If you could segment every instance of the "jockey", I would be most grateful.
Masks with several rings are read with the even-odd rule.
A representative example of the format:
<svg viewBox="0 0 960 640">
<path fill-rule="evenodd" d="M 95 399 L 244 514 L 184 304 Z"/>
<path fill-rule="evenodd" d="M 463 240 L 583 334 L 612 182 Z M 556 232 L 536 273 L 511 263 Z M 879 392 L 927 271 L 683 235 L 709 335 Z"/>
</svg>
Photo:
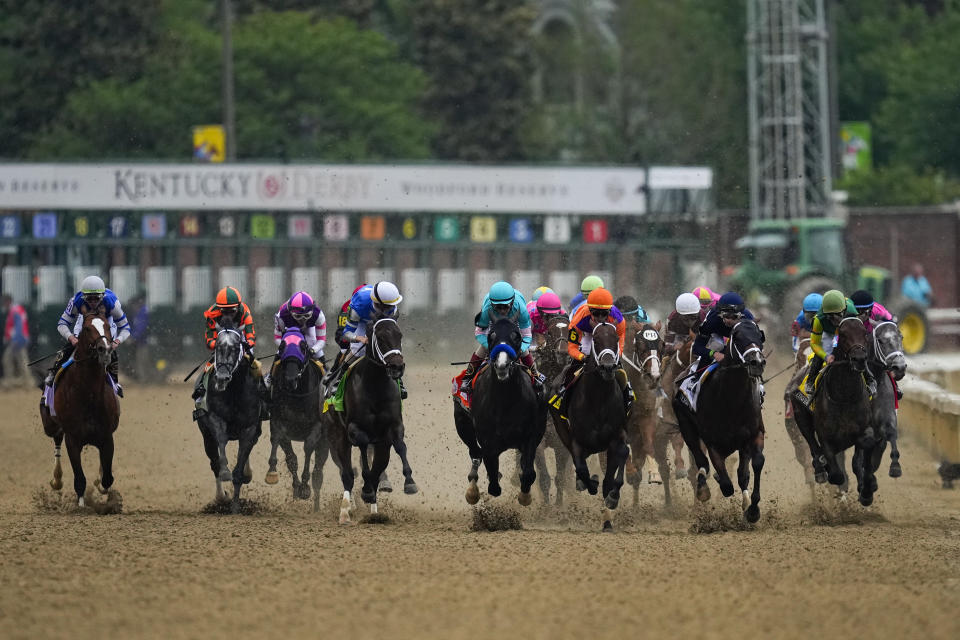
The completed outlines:
<svg viewBox="0 0 960 640">
<path fill-rule="evenodd" d="M 363 285 L 355 291 L 351 298 L 348 310 L 347 320 L 342 333 L 341 340 L 349 345 L 350 353 L 357 357 L 368 341 L 366 324 L 385 318 L 396 318 L 398 314 L 398 305 L 402 301 L 402 297 L 396 285 L 386 281 L 381 281 L 371 285 Z M 328 376 L 328 381 L 339 380 L 340 376 L 346 369 L 348 359 L 345 354 L 344 357 L 338 357 L 338 362 Z M 398 380 L 402 399 L 407 399 L 408 393 L 401 376 Z"/>
<path fill-rule="evenodd" d="M 837 290 L 829 290 L 823 296 L 821 308 L 814 317 L 812 325 L 810 346 L 814 354 L 810 363 L 805 391 L 808 396 L 812 395 L 814 390 L 814 381 L 825 363 L 830 363 L 834 361 L 833 351 L 833 339 L 842 320 L 847 317 L 856 317 L 857 313 L 852 301 L 846 298 L 843 293 Z M 875 380 L 867 367 L 864 372 L 870 394 L 874 395 L 877 390 Z M 823 334 L 831 336 L 827 343 L 829 350 L 823 346 Z"/>
<path fill-rule="evenodd" d="M 283 304 L 275 315 L 275 324 L 274 337 L 275 343 L 279 347 L 285 331 L 292 328 L 298 328 L 303 335 L 310 349 L 310 357 L 325 364 L 324 348 L 326 343 L 326 320 L 323 312 L 311 297 L 305 291 L 299 291 L 291 296 L 289 300 Z"/>
<path fill-rule="evenodd" d="M 699 286 L 692 291 L 693 295 L 697 296 L 702 309 L 706 312 L 708 312 L 715 307 L 721 296 L 713 291 L 708 287 L 704 286 Z"/>
<path fill-rule="evenodd" d="M 218 335 L 223 326 L 223 319 L 231 320 L 234 326 L 244 337 L 252 375 L 262 384 L 263 378 L 259 362 L 253 355 L 256 338 L 253 318 L 248 306 L 244 303 L 238 290 L 233 287 L 226 286 L 217 293 L 215 301 L 203 314 L 206 319 L 205 338 L 205 343 L 210 352 L 215 349 Z M 206 379 L 212 366 L 212 359 L 206 366 L 202 375 L 198 376 L 192 398 L 199 401 L 206 393 Z"/>
<path fill-rule="evenodd" d="M 671 355 L 677 351 L 681 345 L 689 336 L 691 332 L 697 333 L 707 316 L 707 310 L 703 309 L 697 296 L 692 293 L 682 293 L 676 298 L 674 311 L 669 314 L 664 339 L 664 357 Z"/>
<path fill-rule="evenodd" d="M 473 354 L 466 368 L 461 384 L 461 391 L 469 392 L 474 378 L 482 364 L 489 354 L 487 337 L 491 323 L 501 319 L 509 319 L 517 324 L 522 338 L 520 360 L 539 380 L 540 375 L 537 371 L 533 358 L 529 351 L 532 340 L 532 323 L 522 294 L 514 289 L 512 285 L 504 281 L 500 281 L 493 284 L 488 294 L 483 301 L 481 311 L 477 314 L 475 322 L 475 338 L 480 345 Z M 537 300 L 545 305 L 550 301 L 550 294 L 544 294 Z"/>
<path fill-rule="evenodd" d="M 108 319 L 113 339 L 111 346 L 111 359 L 107 369 L 116 384 L 118 396 L 123 397 L 123 391 L 118 379 L 118 361 L 117 348 L 130 334 L 130 326 L 119 300 L 112 290 L 106 288 L 103 280 L 99 276 L 89 275 L 82 281 L 80 289 L 69 301 L 57 324 L 57 330 L 67 342 L 60 350 L 44 381 L 45 386 L 52 386 L 55 375 L 62 365 L 72 354 L 78 341 L 77 337 L 82 329 L 84 313 L 101 310 Z"/>
<path fill-rule="evenodd" d="M 545 286 L 538 287 L 534 292 L 532 298 L 532 302 L 536 302 L 544 293 L 554 293 L 550 287 L 543 285 Z M 528 311 L 530 306 L 528 302 Z"/>
<path fill-rule="evenodd" d="M 569 381 L 591 353 L 593 340 L 592 332 L 599 323 L 608 323 L 615 326 L 619 341 L 618 350 L 622 353 L 625 339 L 626 323 L 622 313 L 614 304 L 612 294 L 601 286 L 590 292 L 585 304 L 576 311 L 571 318 L 568 340 L 568 353 L 574 361 L 564 372 L 564 382 Z M 621 389 L 626 412 L 629 413 L 633 400 L 633 391 L 622 365 L 618 362 L 616 378 Z"/>
<path fill-rule="evenodd" d="M 650 322 L 649 317 L 643 307 L 639 305 L 635 298 L 631 296 L 621 296 L 615 300 L 614 305 L 621 313 L 624 317 L 625 321 L 638 323 Z"/>
<path fill-rule="evenodd" d="M 873 332 L 874 324 L 878 324 L 886 321 L 896 322 L 896 320 L 889 310 L 879 303 L 875 302 L 872 296 L 868 291 L 862 290 L 858 290 L 851 295 L 851 299 L 858 316 L 863 322 L 869 334 Z"/>
<path fill-rule="evenodd" d="M 754 316 L 745 306 L 743 298 L 737 292 L 727 292 L 718 299 L 716 307 L 709 312 L 700 327 L 692 348 L 693 354 L 700 357 L 690 368 L 694 371 L 699 371 L 702 366 L 706 366 L 713 362 L 722 362 L 725 356 L 723 351 L 725 340 L 730 337 L 733 327 L 742 319 L 755 320 Z M 711 361 L 701 366 L 704 360 Z"/>
<path fill-rule="evenodd" d="M 580 293 L 572 299 L 569 306 L 571 317 L 585 303 L 588 296 L 595 289 L 604 287 L 604 283 L 600 277 L 595 275 L 588 275 L 583 280 L 580 287 Z"/>
<path fill-rule="evenodd" d="M 791 327 L 792 347 L 795 354 L 798 350 L 800 341 L 805 338 L 809 337 L 812 332 L 812 322 L 814 317 L 819 310 L 822 304 L 823 296 L 818 293 L 810 293 L 803 299 L 802 308 L 793 322 Z"/>
<path fill-rule="evenodd" d="M 527 302 L 526 308 L 531 321 L 532 334 L 546 335 L 548 328 L 547 324 L 553 316 L 565 314 L 560 298 L 552 290 L 540 295 L 536 301 Z"/>
</svg>

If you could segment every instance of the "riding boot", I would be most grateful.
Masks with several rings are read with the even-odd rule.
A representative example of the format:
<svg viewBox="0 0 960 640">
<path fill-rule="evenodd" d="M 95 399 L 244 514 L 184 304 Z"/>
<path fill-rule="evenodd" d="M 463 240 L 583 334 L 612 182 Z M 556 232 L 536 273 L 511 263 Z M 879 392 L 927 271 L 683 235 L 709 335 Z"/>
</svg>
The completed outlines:
<svg viewBox="0 0 960 640">
<path fill-rule="evenodd" d="M 464 372 L 460 387 L 460 392 L 469 393 L 471 389 L 473 380 L 477 372 L 478 368 L 474 366 L 472 360 L 467 366 Z"/>
<path fill-rule="evenodd" d="M 873 374 L 868 367 L 864 371 L 864 377 L 869 394 L 872 397 L 876 396 L 877 392 L 877 382 Z"/>
<path fill-rule="evenodd" d="M 55 378 L 56 374 L 64 363 L 76 348 L 72 345 L 68 343 L 57 352 L 56 357 L 52 365 L 48 370 L 48 373 L 44 380 L 44 386 L 51 386 Z"/>
<path fill-rule="evenodd" d="M 817 356 L 813 356 L 808 373 L 805 389 L 805 393 L 809 396 L 813 394 L 814 390 L 814 383 L 816 378 L 823 366 L 824 360 Z"/>
<path fill-rule="evenodd" d="M 625 412 L 629 415 L 635 397 L 625 369 L 618 368 L 616 372 L 616 378 L 621 388 L 625 408 Z"/>
<path fill-rule="evenodd" d="M 398 383 L 400 391 L 400 396 L 402 400 L 406 400 L 408 396 L 408 392 L 404 384 L 402 377 L 398 379 Z"/>
<path fill-rule="evenodd" d="M 194 389 L 192 393 L 191 398 L 196 401 L 197 406 L 199 407 L 201 399 L 205 396 L 206 392 L 204 381 L 207 373 L 204 369 L 197 378 Z"/>
<path fill-rule="evenodd" d="M 107 368 L 107 372 L 112 378 L 114 383 L 115 383 L 117 395 L 121 398 L 123 397 L 123 389 L 119 382 L 118 375 L 119 377 L 119 367 L 118 356 L 116 350 L 111 351 L 111 360 Z"/>
</svg>

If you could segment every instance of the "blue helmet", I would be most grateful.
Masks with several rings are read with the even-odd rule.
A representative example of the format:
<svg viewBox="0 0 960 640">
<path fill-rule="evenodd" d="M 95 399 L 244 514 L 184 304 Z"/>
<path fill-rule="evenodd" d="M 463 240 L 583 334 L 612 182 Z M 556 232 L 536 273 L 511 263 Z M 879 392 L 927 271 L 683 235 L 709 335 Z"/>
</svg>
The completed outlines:
<svg viewBox="0 0 960 640">
<path fill-rule="evenodd" d="M 500 281 L 493 284 L 488 295 L 491 305 L 512 305 L 515 298 L 515 290 L 508 282 Z"/>
<path fill-rule="evenodd" d="M 818 293 L 810 293 L 803 299 L 802 308 L 803 312 L 818 312 L 822 304 L 823 296 Z"/>
<path fill-rule="evenodd" d="M 721 312 L 742 312 L 745 308 L 745 304 L 743 299 L 737 292 L 727 292 L 722 295 L 718 301 L 717 306 L 717 310 Z"/>
</svg>

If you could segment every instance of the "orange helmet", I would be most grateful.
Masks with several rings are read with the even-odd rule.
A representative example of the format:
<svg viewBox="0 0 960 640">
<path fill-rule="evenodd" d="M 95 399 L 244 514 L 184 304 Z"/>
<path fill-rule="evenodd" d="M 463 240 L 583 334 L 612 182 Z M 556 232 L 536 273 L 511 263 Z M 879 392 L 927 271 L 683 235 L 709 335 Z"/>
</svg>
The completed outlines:
<svg viewBox="0 0 960 640">
<path fill-rule="evenodd" d="M 217 293 L 216 300 L 216 305 L 221 308 L 227 308 L 238 307 L 242 302 L 241 296 L 237 289 L 228 286 L 223 288 Z"/>
<path fill-rule="evenodd" d="M 599 287 L 590 292 L 587 299 L 587 306 L 591 309 L 603 309 L 608 310 L 613 307 L 613 296 L 609 291 L 601 287 Z"/>
</svg>

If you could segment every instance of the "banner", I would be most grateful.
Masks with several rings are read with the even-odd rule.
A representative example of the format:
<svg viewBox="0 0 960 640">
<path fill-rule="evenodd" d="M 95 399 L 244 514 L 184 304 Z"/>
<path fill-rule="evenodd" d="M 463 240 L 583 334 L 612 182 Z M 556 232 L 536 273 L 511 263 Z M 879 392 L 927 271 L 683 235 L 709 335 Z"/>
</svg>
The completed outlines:
<svg viewBox="0 0 960 640">
<path fill-rule="evenodd" d="M 845 171 L 870 171 L 872 167 L 872 156 L 871 127 L 869 122 L 842 122 L 840 127 L 842 158 L 842 164 Z"/>
<path fill-rule="evenodd" d="M 640 215 L 646 211 L 646 174 L 643 169 L 624 167 L 533 168 L 517 167 L 429 165 L 395 166 L 357 165 L 291 165 L 33 164 L 0 164 L 0 209 L 43 209 L 204 210 L 395 211 L 434 212 L 603 214 Z M 709 188 L 712 176 L 708 168 L 670 168 L 659 180 L 658 188 Z"/>
</svg>

